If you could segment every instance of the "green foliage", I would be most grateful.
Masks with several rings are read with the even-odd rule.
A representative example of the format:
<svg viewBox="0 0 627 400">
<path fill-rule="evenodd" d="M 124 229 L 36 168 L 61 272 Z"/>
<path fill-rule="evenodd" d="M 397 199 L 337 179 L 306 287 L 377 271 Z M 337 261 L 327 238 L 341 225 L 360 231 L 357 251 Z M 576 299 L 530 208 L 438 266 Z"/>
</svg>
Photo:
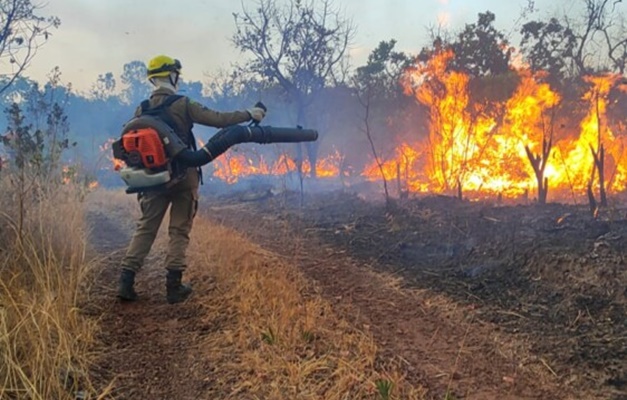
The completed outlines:
<svg viewBox="0 0 627 400">
<path fill-rule="evenodd" d="M 368 58 L 366 65 L 357 68 L 353 82 L 356 89 L 362 93 L 367 90 L 374 91 L 373 95 L 384 100 L 393 100 L 403 96 L 403 91 L 401 85 L 401 80 L 402 76 L 411 65 L 413 61 L 406 53 L 395 51 L 396 40 L 392 39 L 388 41 L 382 41 L 371 53 Z"/>
<path fill-rule="evenodd" d="M 269 328 L 269 329 L 261 334 L 262 340 L 266 343 L 270 345 L 273 345 L 277 343 L 277 338 L 276 334 L 272 328 Z"/>
<path fill-rule="evenodd" d="M 495 75 L 505 73 L 509 70 L 512 49 L 506 39 L 505 34 L 498 30 L 494 26 L 495 14 L 487 10 L 485 13 L 478 13 L 478 22 L 470 24 L 466 24 L 464 29 L 457 37 L 455 41 L 451 43 L 451 47 L 455 55 L 451 67 L 457 70 L 466 72 L 474 76 Z"/>
<path fill-rule="evenodd" d="M 391 399 L 392 392 L 394 387 L 394 383 L 392 381 L 385 379 L 379 379 L 375 381 L 375 385 L 377 392 L 377 393 L 382 400 L 387 400 Z"/>
<path fill-rule="evenodd" d="M 305 342 L 309 344 L 313 343 L 316 338 L 315 334 L 312 331 L 306 330 L 302 332 L 302 337 Z"/>
<path fill-rule="evenodd" d="M 576 38 L 573 31 L 555 18 L 551 18 L 547 21 L 530 21 L 524 24 L 521 29 L 521 33 L 522 37 L 520 47 L 532 71 L 537 72 L 542 71 L 548 73 L 551 79 L 555 82 L 563 79 L 567 72 L 567 55 L 572 54 L 576 46 Z"/>
</svg>

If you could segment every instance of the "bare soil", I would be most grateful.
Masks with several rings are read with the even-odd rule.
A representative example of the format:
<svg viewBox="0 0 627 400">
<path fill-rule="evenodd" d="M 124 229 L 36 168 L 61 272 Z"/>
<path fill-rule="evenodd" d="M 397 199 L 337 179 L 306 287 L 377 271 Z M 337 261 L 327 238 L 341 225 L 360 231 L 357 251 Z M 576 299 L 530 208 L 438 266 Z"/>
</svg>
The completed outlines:
<svg viewBox="0 0 627 400">
<path fill-rule="evenodd" d="M 442 196 L 407 200 L 390 207 L 364 200 L 355 194 L 339 192 L 305 196 L 287 192 L 274 196 L 266 190 L 256 193 L 248 191 L 210 199 L 208 217 L 237 228 L 270 249 L 295 258 L 302 270 L 322 288 L 323 293 L 359 325 L 371 330 L 380 345 L 392 355 L 401 355 L 407 362 L 407 376 L 431 389 L 431 398 L 442 398 L 447 391 L 457 398 L 498 399 L 550 398 L 627 399 L 627 271 L 625 260 L 627 241 L 626 212 L 614 206 L 593 218 L 586 207 L 555 204 L 543 206 L 505 206 L 483 202 L 470 202 Z M 392 288 L 372 273 L 382 272 L 401 279 Z"/>
<path fill-rule="evenodd" d="M 93 241 L 98 251 L 106 258 L 93 289 L 91 313 L 99 317 L 102 330 L 99 339 L 102 344 L 101 355 L 92 373 L 104 385 L 109 382 L 114 381 L 114 390 L 111 397 L 117 400 L 128 399 L 172 399 L 182 400 L 203 399 L 211 384 L 211 376 L 215 368 L 198 350 L 204 336 L 210 327 L 206 324 L 203 307 L 199 302 L 192 301 L 179 304 L 174 307 L 165 301 L 165 272 L 155 256 L 150 256 L 146 266 L 138 275 L 136 287 L 141 299 L 135 303 L 122 303 L 116 297 L 117 284 L 119 275 L 119 263 L 130 238 L 130 225 L 114 218 L 104 211 L 90 214 L 90 222 L 93 227 Z M 196 290 L 211 292 L 211 279 L 196 280 Z"/>
</svg>

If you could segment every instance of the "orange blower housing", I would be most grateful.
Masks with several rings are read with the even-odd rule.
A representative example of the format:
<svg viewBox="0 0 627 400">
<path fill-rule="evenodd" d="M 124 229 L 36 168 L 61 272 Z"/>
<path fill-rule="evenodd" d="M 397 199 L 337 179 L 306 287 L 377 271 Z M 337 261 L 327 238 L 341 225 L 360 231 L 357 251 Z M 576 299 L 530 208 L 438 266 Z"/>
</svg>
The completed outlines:
<svg viewBox="0 0 627 400">
<path fill-rule="evenodd" d="M 122 138 L 122 146 L 127 154 L 127 165 L 135 167 L 141 167 L 156 170 L 162 169 L 168 165 L 168 159 L 165 152 L 164 146 L 158 133 L 154 128 L 142 128 L 126 132 Z"/>
</svg>

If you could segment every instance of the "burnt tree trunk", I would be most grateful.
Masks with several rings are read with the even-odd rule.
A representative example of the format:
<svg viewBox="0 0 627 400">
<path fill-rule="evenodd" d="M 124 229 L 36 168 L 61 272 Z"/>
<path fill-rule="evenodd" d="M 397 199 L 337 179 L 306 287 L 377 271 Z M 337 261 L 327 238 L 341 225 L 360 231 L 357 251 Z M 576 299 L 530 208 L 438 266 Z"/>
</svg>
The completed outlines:
<svg viewBox="0 0 627 400">
<path fill-rule="evenodd" d="M 605 153 L 603 144 L 600 144 L 598 152 L 591 146 L 590 147 L 594 160 L 594 166 L 599 173 L 599 188 L 600 202 L 600 206 L 605 207 L 608 205 L 605 184 L 605 174 L 604 167 Z M 592 184 L 590 182 L 590 187 Z"/>
<path fill-rule="evenodd" d="M 300 206 L 302 207 L 304 204 L 304 176 L 303 163 L 304 159 L 303 152 L 303 143 L 297 143 L 296 146 L 296 165 L 298 173 L 300 190 Z M 297 126 L 306 126 L 306 116 L 305 107 L 303 102 L 300 98 L 298 102 L 297 121 Z M 310 165 L 310 170 L 313 171 L 316 167 Z M 311 165 L 311 159 L 310 162 Z"/>
<path fill-rule="evenodd" d="M 463 192 L 462 183 L 460 178 L 457 178 L 457 196 L 459 200 L 463 200 Z"/>
<path fill-rule="evenodd" d="M 543 139 L 541 154 L 536 155 L 531 150 L 528 145 L 525 148 L 527 156 L 534 171 L 538 187 L 538 204 L 546 204 L 548 193 L 548 179 L 544 177 L 545 170 L 552 147 L 552 139 Z"/>
<path fill-rule="evenodd" d="M 594 195 L 593 189 L 592 189 L 596 172 L 597 166 L 596 161 L 593 165 L 591 176 L 587 186 L 587 193 L 591 215 L 596 218 L 598 211 L 598 205 Z"/>
</svg>

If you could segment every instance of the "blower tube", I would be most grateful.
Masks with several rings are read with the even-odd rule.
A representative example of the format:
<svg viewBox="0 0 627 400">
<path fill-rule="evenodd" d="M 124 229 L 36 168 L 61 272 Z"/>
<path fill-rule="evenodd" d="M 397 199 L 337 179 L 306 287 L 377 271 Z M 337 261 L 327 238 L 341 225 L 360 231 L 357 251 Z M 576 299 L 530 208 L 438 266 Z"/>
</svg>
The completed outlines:
<svg viewBox="0 0 627 400">
<path fill-rule="evenodd" d="M 199 150 L 195 151 L 187 149 L 180 152 L 175 158 L 176 161 L 187 167 L 199 167 L 208 164 L 228 150 L 232 146 L 243 143 L 258 143 L 262 144 L 275 143 L 290 143 L 309 142 L 316 141 L 318 137 L 318 131 L 311 129 L 291 128 L 264 126 L 251 126 L 235 125 L 223 129 L 219 131 L 208 141 L 206 145 Z"/>
</svg>

